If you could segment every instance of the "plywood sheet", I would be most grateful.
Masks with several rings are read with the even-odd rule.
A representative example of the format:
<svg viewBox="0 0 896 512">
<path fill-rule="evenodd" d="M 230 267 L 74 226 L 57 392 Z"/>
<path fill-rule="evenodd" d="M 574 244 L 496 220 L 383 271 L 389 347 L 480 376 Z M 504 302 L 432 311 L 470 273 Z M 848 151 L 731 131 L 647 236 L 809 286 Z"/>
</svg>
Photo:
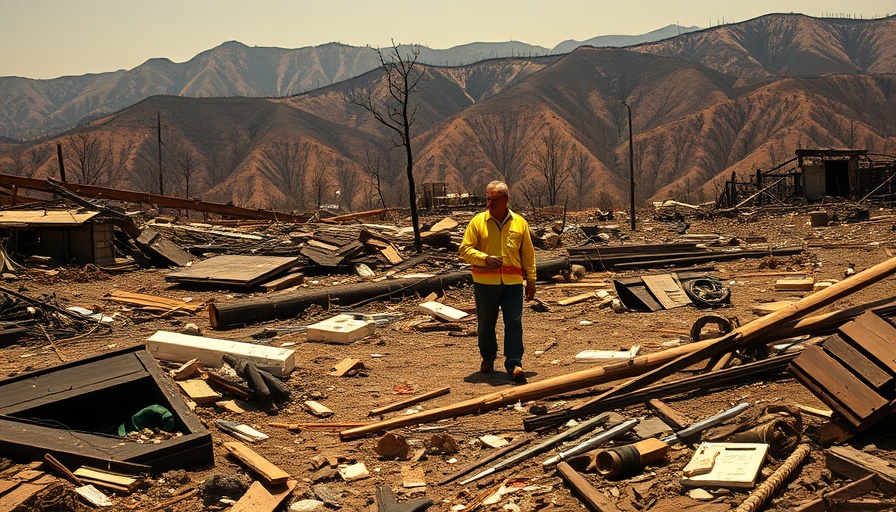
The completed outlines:
<svg viewBox="0 0 896 512">
<path fill-rule="evenodd" d="M 657 300 L 666 309 L 670 309 L 692 304 L 691 300 L 671 274 L 663 274 L 661 275 L 650 275 L 642 276 L 642 279 L 647 287 Z"/>
<path fill-rule="evenodd" d="M 62 226 L 78 226 L 96 216 L 100 212 L 83 212 L 81 213 L 69 210 L 59 210 L 55 211 L 47 210 L 24 210 L 22 211 L 4 211 L 0 212 L 0 226 L 5 227 L 21 227 L 47 225 Z"/>
<path fill-rule="evenodd" d="M 171 273 L 166 276 L 167 281 L 225 284 L 230 285 L 253 286 L 295 265 L 299 261 L 298 257 L 255 256 L 245 255 L 221 255 L 196 263 L 189 267 Z"/>
</svg>

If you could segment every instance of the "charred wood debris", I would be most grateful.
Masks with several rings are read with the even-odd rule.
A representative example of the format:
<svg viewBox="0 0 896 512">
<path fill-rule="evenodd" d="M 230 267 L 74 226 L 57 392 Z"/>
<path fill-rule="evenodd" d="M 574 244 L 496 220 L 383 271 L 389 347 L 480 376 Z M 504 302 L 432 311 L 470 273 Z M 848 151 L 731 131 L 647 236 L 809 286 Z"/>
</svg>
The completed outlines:
<svg viewBox="0 0 896 512">
<path fill-rule="evenodd" d="M 555 428 L 567 421 L 597 416 L 497 463 L 510 447 L 443 479 L 439 486 L 456 479 L 463 485 L 544 452 L 595 427 L 603 436 L 566 450 L 545 461 L 591 510 L 617 510 L 606 495 L 595 489 L 582 474 L 595 473 L 614 479 L 630 476 L 665 457 L 672 443 L 699 440 L 699 432 L 743 412 L 742 404 L 717 417 L 688 425 L 676 421 L 676 412 L 656 398 L 650 407 L 677 433 L 601 450 L 596 447 L 633 427 L 609 412 L 614 408 L 689 390 L 728 386 L 753 376 L 788 369 L 832 410 L 807 412 L 831 418 L 819 436 L 829 443 L 844 441 L 896 409 L 896 366 L 880 363 L 896 336 L 890 320 L 896 308 L 886 300 L 827 315 L 805 316 L 819 307 L 896 272 L 896 262 L 860 273 L 865 281 L 840 282 L 742 327 L 713 314 L 704 323 L 718 323 L 722 336 L 704 341 L 698 327 L 689 348 L 673 349 L 527 385 L 408 416 L 358 424 L 332 424 L 346 440 L 441 418 L 486 411 L 510 403 L 570 392 L 604 382 L 631 379 L 579 405 L 547 414 L 538 410 L 523 422 L 527 431 Z M 97 221 L 114 224 L 115 264 L 74 266 L 34 254 L 17 253 L 4 243 L 2 272 L 8 286 L 0 286 L 0 345 L 48 340 L 52 345 L 112 328 L 101 313 L 65 306 L 52 294 L 34 296 L 22 278 L 53 279 L 58 273 L 123 272 L 140 267 L 187 268 L 197 262 L 224 255 L 288 257 L 288 261 L 258 279 L 223 283 L 267 294 L 210 314 L 213 328 L 220 329 L 269 319 L 256 302 L 274 302 L 291 317 L 311 303 L 338 310 L 361 304 L 352 294 L 378 299 L 395 296 L 423 296 L 442 287 L 469 282 L 467 269 L 456 255 L 465 227 L 475 211 L 446 211 L 422 226 L 423 252 L 413 253 L 413 231 L 389 223 L 397 211 L 383 210 L 338 216 L 315 214 L 305 223 L 248 220 L 192 221 L 172 212 L 129 212 L 96 200 L 86 200 L 60 187 L 62 199 L 15 208 L 100 211 Z M 801 254 L 805 246 L 772 247 L 762 236 L 744 240 L 716 235 L 688 234 L 688 218 L 717 215 L 762 216 L 762 207 L 735 212 L 673 201 L 655 204 L 652 225 L 666 228 L 666 244 L 635 244 L 617 225 L 613 213 L 594 210 L 574 217 L 550 208 L 528 215 L 538 253 L 540 281 L 569 282 L 583 278 L 587 272 L 608 270 L 628 276 L 615 281 L 617 297 L 588 295 L 620 310 L 668 308 L 687 303 L 712 309 L 726 298 L 723 284 L 713 276 L 712 262 L 729 259 L 782 257 Z M 712 474 L 713 462 L 726 463 L 724 449 L 741 450 L 735 443 L 765 444 L 753 473 L 709 482 L 709 486 L 755 489 L 737 510 L 758 510 L 804 460 L 809 449 L 800 439 L 802 409 L 768 406 L 758 414 L 713 436 L 719 447 L 701 446 L 684 473 L 689 487 L 701 486 L 700 474 Z M 272 414 L 290 395 L 289 385 L 260 359 L 226 354 L 222 360 L 236 371 L 230 376 L 204 370 L 208 363 L 197 359 L 161 363 L 179 381 L 202 372 L 209 383 L 240 399 L 265 401 Z M 841 502 L 873 494 L 873 505 L 883 511 L 895 490 L 896 473 L 866 456 L 848 451 L 830 452 L 829 468 L 862 484 L 859 490 L 841 493 Z M 296 484 L 287 475 L 241 443 L 226 443 L 228 451 L 255 470 L 277 499 L 289 494 Z M 762 352 L 775 329 L 832 336 L 808 354 Z M 344 302 L 330 292 L 321 299 L 293 289 L 305 277 L 344 274 Z M 835 360 L 848 367 L 848 358 L 860 374 L 850 384 L 865 390 L 846 397 L 838 385 L 843 380 L 813 378 L 812 371 Z M 423 510 L 433 502 L 426 497 L 398 504 L 389 487 L 379 487 L 375 499 L 378 511 Z M 157 315 L 189 310 L 188 306 L 123 292 L 114 299 L 147 307 Z M 867 211 L 850 204 L 834 204 L 818 222 L 867 220 Z M 387 434 L 376 446 L 386 458 L 411 456 L 401 435 Z M 658 384 L 659 380 L 706 358 L 708 371 L 686 379 Z M 245 426 L 219 422 L 218 427 L 245 441 L 256 442 L 265 436 Z M 474 509 L 499 490 L 491 487 L 467 499 L 465 511 Z M 333 368 L 336 376 L 364 370 L 358 361 L 347 360 Z M 396 289 L 379 283 L 409 272 L 420 274 Z M 766 460 L 778 463 L 778 469 L 757 486 L 759 468 Z M 825 505 L 839 492 L 801 505 L 799 510 L 826 510 Z M 806 215 L 818 209 L 817 205 L 766 206 Z M 345 482 L 364 477 L 365 468 L 339 468 Z M 184 286 L 222 284 L 215 280 L 174 279 Z M 645 277 L 669 277 L 661 295 Z M 327 417 L 326 406 L 305 402 L 312 414 Z M 740 366 L 726 367 L 732 353 L 747 354 Z M 858 341 L 855 332 L 874 332 L 874 342 Z M 331 505 L 339 501 L 322 490 L 316 496 Z M 271 424 L 287 428 L 312 428 L 312 424 Z M 165 343 L 180 342 L 173 333 L 165 334 Z M 669 282 L 681 287 L 681 295 L 668 288 Z M 64 475 L 68 470 L 59 463 L 53 467 Z M 515 450 L 532 439 L 512 443 Z M 847 367 L 839 378 L 852 375 Z M 382 320 L 366 314 L 368 322 Z"/>
</svg>

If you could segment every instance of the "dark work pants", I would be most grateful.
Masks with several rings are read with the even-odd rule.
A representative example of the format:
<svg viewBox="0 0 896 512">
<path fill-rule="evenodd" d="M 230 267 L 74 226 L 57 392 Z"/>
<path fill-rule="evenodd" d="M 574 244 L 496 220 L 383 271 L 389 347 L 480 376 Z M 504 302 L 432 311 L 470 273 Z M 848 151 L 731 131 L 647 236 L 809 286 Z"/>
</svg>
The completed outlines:
<svg viewBox="0 0 896 512">
<path fill-rule="evenodd" d="M 504 329 L 504 354 L 505 358 L 504 367 L 510 373 L 516 365 L 522 367 L 523 345 L 522 317 L 524 293 L 522 284 L 514 285 L 493 285 L 474 283 L 474 293 L 478 323 L 478 345 L 482 359 L 496 360 L 497 350 L 496 327 L 499 309 L 503 317 Z"/>
</svg>

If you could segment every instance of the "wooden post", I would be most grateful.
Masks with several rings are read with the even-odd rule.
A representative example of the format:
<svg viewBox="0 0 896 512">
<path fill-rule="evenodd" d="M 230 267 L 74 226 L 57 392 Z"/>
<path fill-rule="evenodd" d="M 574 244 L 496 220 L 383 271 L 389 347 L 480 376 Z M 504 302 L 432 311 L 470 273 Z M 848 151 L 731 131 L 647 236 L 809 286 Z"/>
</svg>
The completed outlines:
<svg viewBox="0 0 896 512">
<path fill-rule="evenodd" d="M 64 183 L 66 182 L 64 163 L 63 157 L 62 146 L 60 143 L 57 143 L 57 154 L 59 169 L 60 176 L 60 180 Z"/>
<path fill-rule="evenodd" d="M 722 338 L 705 340 L 649 354 L 619 363 L 595 367 L 495 392 L 419 413 L 391 418 L 362 427 L 354 428 L 340 432 L 340 439 L 347 440 L 365 436 L 380 431 L 435 421 L 460 415 L 495 409 L 519 401 L 529 401 L 641 374 L 649 370 L 665 365 L 691 353 L 710 347 L 718 341 L 729 341 L 732 335 L 739 337 L 735 348 L 746 346 L 756 339 L 788 322 L 821 308 L 889 276 L 896 273 L 896 257 L 894 257 L 800 300 L 789 306 L 741 326 Z M 624 390 L 631 383 L 613 389 Z M 646 385 L 652 382 L 641 381 L 638 385 Z"/>
</svg>

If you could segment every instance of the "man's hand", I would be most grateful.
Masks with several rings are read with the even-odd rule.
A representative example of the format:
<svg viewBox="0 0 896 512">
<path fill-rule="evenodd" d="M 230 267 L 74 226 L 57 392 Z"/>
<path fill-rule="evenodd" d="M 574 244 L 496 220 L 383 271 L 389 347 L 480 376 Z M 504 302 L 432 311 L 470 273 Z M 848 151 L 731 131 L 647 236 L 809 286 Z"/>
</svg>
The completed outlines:
<svg viewBox="0 0 896 512">
<path fill-rule="evenodd" d="M 536 289 L 536 285 L 535 281 L 531 281 L 527 280 L 525 288 L 525 300 L 533 300 L 535 297 Z"/>
<path fill-rule="evenodd" d="M 503 260 L 501 257 L 493 256 L 487 256 L 485 260 L 486 267 L 491 268 L 499 268 L 503 265 Z"/>
</svg>

